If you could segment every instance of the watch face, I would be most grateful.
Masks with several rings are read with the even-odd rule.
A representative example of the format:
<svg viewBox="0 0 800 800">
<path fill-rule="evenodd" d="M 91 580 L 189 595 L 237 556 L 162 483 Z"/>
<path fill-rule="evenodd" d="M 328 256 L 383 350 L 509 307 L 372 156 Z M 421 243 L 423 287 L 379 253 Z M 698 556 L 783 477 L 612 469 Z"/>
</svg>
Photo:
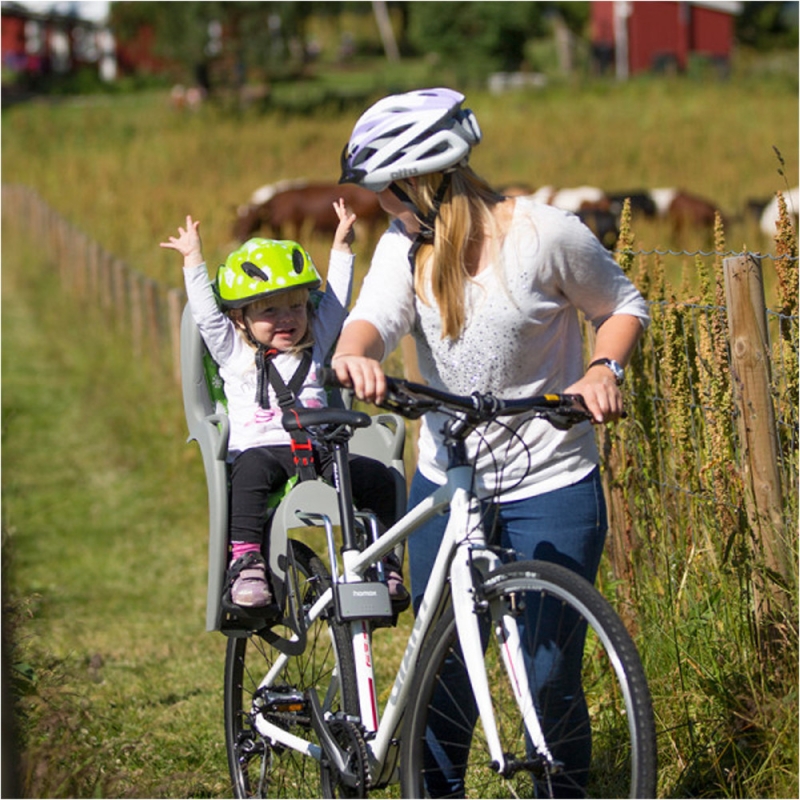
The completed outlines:
<svg viewBox="0 0 800 800">
<path fill-rule="evenodd" d="M 613 374 L 618 385 L 622 385 L 624 378 L 624 370 L 619 363 L 611 359 L 603 358 L 592 363 L 592 366 L 596 364 L 601 364 L 608 367 Z"/>
</svg>

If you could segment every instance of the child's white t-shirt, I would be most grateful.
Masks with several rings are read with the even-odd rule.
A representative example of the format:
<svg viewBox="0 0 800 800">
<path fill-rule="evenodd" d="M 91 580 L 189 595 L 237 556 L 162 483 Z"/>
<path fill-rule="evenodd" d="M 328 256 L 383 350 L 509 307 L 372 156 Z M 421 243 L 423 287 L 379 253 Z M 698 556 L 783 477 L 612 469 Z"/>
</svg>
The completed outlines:
<svg viewBox="0 0 800 800">
<path fill-rule="evenodd" d="M 262 409 L 256 400 L 257 374 L 254 349 L 245 342 L 228 316 L 220 310 L 204 263 L 197 267 L 184 269 L 185 284 L 192 314 L 210 354 L 219 366 L 220 376 L 224 379 L 230 425 L 229 454 L 233 456 L 246 449 L 259 446 L 291 445 L 291 437 L 284 429 L 281 422 L 283 411 L 279 407 L 274 389 L 270 386 L 270 408 Z M 312 351 L 312 363 L 299 395 L 301 405 L 310 408 L 327 406 L 325 389 L 318 384 L 318 372 L 336 341 L 347 313 L 352 287 L 354 256 L 332 249 L 330 259 L 325 290 L 313 319 L 314 344 Z M 287 385 L 300 364 L 299 355 L 283 353 L 274 358 L 274 364 Z"/>
</svg>

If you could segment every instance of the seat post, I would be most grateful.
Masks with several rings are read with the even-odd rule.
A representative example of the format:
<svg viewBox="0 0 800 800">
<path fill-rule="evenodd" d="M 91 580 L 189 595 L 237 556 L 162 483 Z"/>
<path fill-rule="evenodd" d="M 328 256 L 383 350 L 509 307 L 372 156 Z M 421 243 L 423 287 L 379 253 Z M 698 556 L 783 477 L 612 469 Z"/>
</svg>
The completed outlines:
<svg viewBox="0 0 800 800">
<path fill-rule="evenodd" d="M 347 441 L 336 440 L 332 443 L 334 459 L 334 471 L 333 478 L 338 498 L 343 545 L 342 552 L 357 549 L 353 508 L 352 487 L 349 462 L 349 449 Z"/>
</svg>

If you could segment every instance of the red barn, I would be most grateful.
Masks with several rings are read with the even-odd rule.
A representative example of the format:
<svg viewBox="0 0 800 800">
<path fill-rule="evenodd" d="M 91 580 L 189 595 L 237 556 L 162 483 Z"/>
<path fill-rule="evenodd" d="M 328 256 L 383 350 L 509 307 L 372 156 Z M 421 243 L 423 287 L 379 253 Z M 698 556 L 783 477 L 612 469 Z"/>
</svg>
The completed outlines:
<svg viewBox="0 0 800 800">
<path fill-rule="evenodd" d="M 107 27 L 76 16 L 48 11 L 40 13 L 27 7 L 4 1 L 0 10 L 1 17 L 3 85 L 15 77 L 29 78 L 46 77 L 54 74 L 67 75 L 84 66 L 96 67 L 103 80 L 112 80 L 116 73 L 115 46 L 113 36 Z"/>
<path fill-rule="evenodd" d="M 734 41 L 734 16 L 741 12 L 742 2 L 625 2 L 614 0 L 610 2 L 591 2 L 592 43 L 596 66 L 602 70 L 614 64 L 616 76 L 622 78 L 645 71 L 685 71 L 690 55 L 699 55 L 718 65 L 727 66 Z"/>
</svg>

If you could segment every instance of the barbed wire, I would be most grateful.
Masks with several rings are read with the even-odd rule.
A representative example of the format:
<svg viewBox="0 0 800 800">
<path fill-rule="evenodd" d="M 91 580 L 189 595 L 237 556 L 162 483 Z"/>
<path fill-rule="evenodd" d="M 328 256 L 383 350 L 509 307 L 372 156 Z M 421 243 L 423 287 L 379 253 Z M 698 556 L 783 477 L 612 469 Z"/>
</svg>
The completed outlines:
<svg viewBox="0 0 800 800">
<path fill-rule="evenodd" d="M 775 261 L 783 260 L 798 261 L 798 256 L 776 255 L 776 254 L 742 250 L 743 251 L 731 250 L 719 251 L 713 250 L 707 251 L 699 249 L 692 251 L 655 248 L 635 250 L 631 248 L 616 249 L 611 252 L 615 255 L 630 254 L 641 256 L 657 255 L 662 256 L 707 257 L 732 257 L 748 255 L 761 259 L 767 259 Z"/>
</svg>

